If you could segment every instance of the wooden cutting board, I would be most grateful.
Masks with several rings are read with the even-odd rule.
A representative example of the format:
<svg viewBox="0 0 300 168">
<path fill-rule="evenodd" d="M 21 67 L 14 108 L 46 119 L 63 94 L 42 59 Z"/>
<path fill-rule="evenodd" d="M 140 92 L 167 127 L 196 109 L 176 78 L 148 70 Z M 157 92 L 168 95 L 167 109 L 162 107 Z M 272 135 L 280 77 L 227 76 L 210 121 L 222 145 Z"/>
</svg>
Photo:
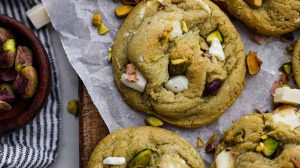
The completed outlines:
<svg viewBox="0 0 300 168">
<path fill-rule="evenodd" d="M 79 137 L 80 145 L 80 168 L 86 168 L 88 164 L 89 158 L 93 150 L 100 140 L 102 140 L 105 136 L 109 134 L 109 133 L 108 129 L 98 111 L 92 101 L 86 89 L 81 81 L 79 83 L 79 111 L 80 133 Z"/>
</svg>

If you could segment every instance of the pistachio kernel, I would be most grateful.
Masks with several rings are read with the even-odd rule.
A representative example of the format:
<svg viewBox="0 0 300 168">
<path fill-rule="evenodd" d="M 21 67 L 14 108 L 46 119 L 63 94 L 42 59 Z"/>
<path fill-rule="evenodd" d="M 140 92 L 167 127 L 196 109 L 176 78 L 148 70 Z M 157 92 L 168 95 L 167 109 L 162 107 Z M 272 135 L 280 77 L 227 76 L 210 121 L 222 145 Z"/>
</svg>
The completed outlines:
<svg viewBox="0 0 300 168">
<path fill-rule="evenodd" d="M 184 21 L 179 22 L 181 23 L 181 28 L 183 32 L 183 33 L 187 33 L 188 32 L 188 28 L 186 22 Z"/>
<path fill-rule="evenodd" d="M 140 152 L 136 155 L 129 161 L 128 168 L 142 168 L 146 167 L 149 163 L 151 159 L 152 151 L 153 150 L 147 149 L 144 150 Z"/>
<path fill-rule="evenodd" d="M 127 5 L 123 5 L 125 6 L 120 6 L 115 9 L 115 13 L 117 17 L 125 17 L 130 13 L 133 8 L 133 6 Z"/>
<path fill-rule="evenodd" d="M 92 23 L 94 26 L 98 26 L 101 25 L 102 21 L 102 17 L 100 13 L 94 13 L 92 17 Z"/>
<path fill-rule="evenodd" d="M 68 102 L 67 109 L 69 113 L 75 116 L 79 115 L 78 114 L 78 100 L 72 100 Z"/>
<path fill-rule="evenodd" d="M 268 137 L 268 135 L 262 135 L 260 138 L 263 140 L 267 139 Z"/>
<path fill-rule="evenodd" d="M 103 24 L 105 23 L 101 23 L 98 27 L 98 34 L 100 35 L 104 35 L 110 30 Z"/>
<path fill-rule="evenodd" d="M 260 142 L 258 146 L 256 148 L 257 153 L 258 152 L 262 152 L 264 148 L 264 143 Z"/>
<path fill-rule="evenodd" d="M 201 148 L 204 144 L 202 139 L 200 138 L 202 137 L 198 137 L 197 140 L 197 148 Z"/>
<path fill-rule="evenodd" d="M 10 39 L 6 41 L 3 45 L 3 50 L 6 51 L 14 53 L 16 53 L 16 44 L 14 39 Z"/>
<path fill-rule="evenodd" d="M 155 117 L 151 117 L 153 116 L 146 118 L 145 121 L 146 125 L 157 127 L 163 126 L 164 124 L 165 123 L 161 120 Z"/>
</svg>

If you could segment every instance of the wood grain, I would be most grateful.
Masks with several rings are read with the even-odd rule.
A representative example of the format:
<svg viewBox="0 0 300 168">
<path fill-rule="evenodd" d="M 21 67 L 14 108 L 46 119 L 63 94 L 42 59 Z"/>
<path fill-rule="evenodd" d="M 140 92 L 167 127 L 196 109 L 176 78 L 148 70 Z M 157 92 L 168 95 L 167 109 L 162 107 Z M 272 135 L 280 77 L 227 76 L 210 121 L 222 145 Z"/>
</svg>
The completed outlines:
<svg viewBox="0 0 300 168">
<path fill-rule="evenodd" d="M 88 164 L 89 158 L 93 150 L 100 140 L 102 140 L 105 136 L 109 134 L 109 133 L 108 129 L 99 113 L 97 109 L 93 103 L 86 89 L 81 81 L 79 83 L 79 102 L 80 109 L 79 113 L 80 127 L 80 168 L 86 168 Z"/>
</svg>

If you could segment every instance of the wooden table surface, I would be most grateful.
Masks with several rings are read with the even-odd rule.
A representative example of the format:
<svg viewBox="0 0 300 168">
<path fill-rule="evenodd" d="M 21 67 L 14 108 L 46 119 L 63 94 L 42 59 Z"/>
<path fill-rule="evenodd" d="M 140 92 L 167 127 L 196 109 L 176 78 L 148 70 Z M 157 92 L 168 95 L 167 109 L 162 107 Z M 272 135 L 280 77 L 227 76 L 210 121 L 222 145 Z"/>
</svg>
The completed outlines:
<svg viewBox="0 0 300 168">
<path fill-rule="evenodd" d="M 86 168 L 88 164 L 89 158 L 93 150 L 100 140 L 102 140 L 105 136 L 109 134 L 109 133 L 108 129 L 98 111 L 93 103 L 82 82 L 80 82 L 79 87 L 79 105 L 80 107 L 79 112 L 79 116 L 80 124 L 79 122 L 80 130 L 80 135 L 79 139 L 80 145 L 80 168 Z"/>
</svg>

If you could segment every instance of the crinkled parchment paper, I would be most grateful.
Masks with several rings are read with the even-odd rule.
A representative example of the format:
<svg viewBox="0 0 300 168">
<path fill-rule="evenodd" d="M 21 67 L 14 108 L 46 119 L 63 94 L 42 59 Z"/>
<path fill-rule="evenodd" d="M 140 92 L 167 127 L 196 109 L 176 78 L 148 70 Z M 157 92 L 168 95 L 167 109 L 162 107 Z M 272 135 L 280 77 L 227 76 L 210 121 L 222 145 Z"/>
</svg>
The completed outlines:
<svg viewBox="0 0 300 168">
<path fill-rule="evenodd" d="M 144 125 L 144 119 L 147 115 L 132 110 L 122 99 L 115 85 L 113 77 L 112 66 L 107 60 L 108 48 L 113 45 L 114 40 L 118 30 L 123 20 L 116 18 L 114 11 L 115 7 L 122 4 L 107 0 L 42 0 L 48 12 L 54 27 L 59 33 L 64 48 L 70 62 L 84 83 L 94 103 L 100 112 L 106 123 L 110 131 L 127 127 Z M 271 109 L 271 103 L 272 99 L 270 91 L 273 82 L 278 79 L 278 70 L 282 63 L 291 58 L 284 54 L 285 47 L 290 44 L 277 41 L 275 36 L 265 45 L 257 45 L 249 39 L 251 32 L 243 25 L 237 21 L 234 21 L 245 43 L 246 53 L 250 50 L 258 51 L 258 54 L 263 62 L 262 69 L 258 75 L 251 77 L 247 75 L 247 83 L 242 94 L 232 107 L 230 107 L 224 115 L 217 121 L 207 126 L 197 129 L 182 129 L 171 126 L 166 126 L 170 129 L 175 131 L 188 140 L 191 144 L 196 145 L 197 137 L 201 136 L 205 143 L 209 137 L 215 133 L 221 135 L 224 129 L 228 128 L 233 121 L 253 111 L 257 108 L 263 111 Z M 110 32 L 104 36 L 99 36 L 95 27 L 91 25 L 92 12 L 101 12 L 105 24 L 110 28 Z M 211 161 L 211 156 L 206 154 L 203 146 L 199 151 L 207 163 Z M 296 32 L 296 36 L 299 37 L 300 32 Z"/>
</svg>

